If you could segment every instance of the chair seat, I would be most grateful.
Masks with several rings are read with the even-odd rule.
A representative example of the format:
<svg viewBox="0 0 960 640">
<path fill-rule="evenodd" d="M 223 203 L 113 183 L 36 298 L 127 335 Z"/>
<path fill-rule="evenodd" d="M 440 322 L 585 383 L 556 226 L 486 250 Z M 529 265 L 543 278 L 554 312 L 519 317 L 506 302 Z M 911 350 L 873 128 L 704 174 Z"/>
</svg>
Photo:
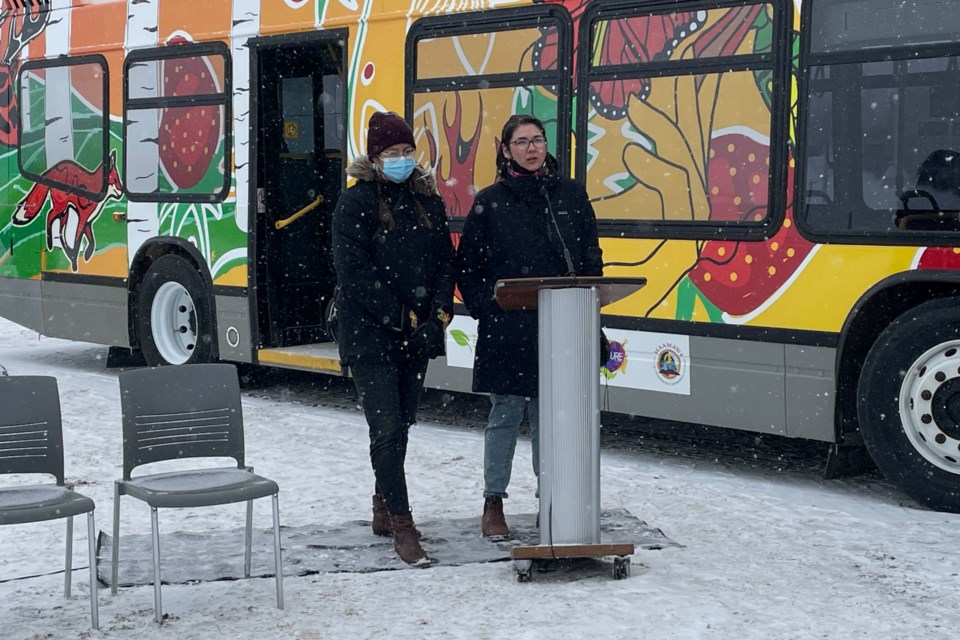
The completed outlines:
<svg viewBox="0 0 960 640">
<path fill-rule="evenodd" d="M 279 493 L 278 485 L 273 481 L 241 468 L 212 468 L 164 473 L 142 476 L 118 483 L 123 493 L 139 499 L 156 508 L 207 506 L 247 501 Z"/>
<path fill-rule="evenodd" d="M 56 485 L 36 485 L 19 487 L 0 488 L 0 525 L 27 523 L 64 518 L 93 511 L 95 507 L 93 500 L 65 487 Z"/>
</svg>

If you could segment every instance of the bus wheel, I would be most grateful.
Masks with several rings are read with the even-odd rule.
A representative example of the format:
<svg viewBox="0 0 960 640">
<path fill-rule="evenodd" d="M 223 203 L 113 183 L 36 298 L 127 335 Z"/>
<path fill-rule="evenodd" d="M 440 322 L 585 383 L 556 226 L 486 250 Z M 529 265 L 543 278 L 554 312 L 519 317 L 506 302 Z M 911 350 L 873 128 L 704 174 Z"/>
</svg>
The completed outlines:
<svg viewBox="0 0 960 640">
<path fill-rule="evenodd" d="M 213 306 L 202 277 L 192 263 L 177 255 L 170 254 L 159 257 L 149 268 L 140 285 L 138 293 L 137 331 L 141 348 L 148 364 L 154 366 L 209 362 L 214 358 Z"/>
<path fill-rule="evenodd" d="M 960 402 L 960 308 L 956 299 L 946 298 L 927 302 L 901 315 L 882 332 L 868 353 L 858 385 L 858 415 L 861 433 L 868 451 L 885 476 L 923 505 L 942 511 L 960 512 Z"/>
</svg>

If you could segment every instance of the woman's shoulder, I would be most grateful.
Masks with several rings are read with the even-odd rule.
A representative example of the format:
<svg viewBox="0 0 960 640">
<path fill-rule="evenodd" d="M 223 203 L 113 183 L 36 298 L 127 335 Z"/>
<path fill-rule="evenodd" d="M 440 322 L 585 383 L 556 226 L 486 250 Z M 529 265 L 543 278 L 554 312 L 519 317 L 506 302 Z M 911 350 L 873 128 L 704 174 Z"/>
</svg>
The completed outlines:
<svg viewBox="0 0 960 640">
<path fill-rule="evenodd" d="M 366 207 L 371 194 L 375 194 L 376 188 L 369 183 L 359 181 L 342 191 L 337 202 L 337 209 L 344 211 L 346 213 L 351 213 L 354 209 Z"/>
<path fill-rule="evenodd" d="M 555 179 L 557 188 L 575 192 L 579 192 L 586 193 L 584 185 L 580 182 L 572 178 L 557 175 Z"/>
<path fill-rule="evenodd" d="M 428 214 L 428 216 L 432 218 L 434 222 L 441 221 L 445 223 L 448 221 L 448 215 L 446 203 L 439 194 L 431 194 L 430 196 L 421 196 L 421 202 L 424 206 Z"/>
<path fill-rule="evenodd" d="M 580 182 L 571 178 L 558 176 L 551 191 L 558 197 L 572 200 L 578 203 L 578 207 L 589 201 L 589 196 L 584 185 Z"/>
<path fill-rule="evenodd" d="M 490 200 L 497 199 L 503 196 L 505 192 L 504 180 L 498 180 L 477 192 L 474 200 Z"/>
</svg>

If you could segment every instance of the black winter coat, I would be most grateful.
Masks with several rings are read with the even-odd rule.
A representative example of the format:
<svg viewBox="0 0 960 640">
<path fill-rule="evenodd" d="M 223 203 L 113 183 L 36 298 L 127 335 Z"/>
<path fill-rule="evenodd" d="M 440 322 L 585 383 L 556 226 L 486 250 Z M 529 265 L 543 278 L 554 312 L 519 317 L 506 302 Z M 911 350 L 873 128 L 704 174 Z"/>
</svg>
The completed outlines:
<svg viewBox="0 0 960 640">
<path fill-rule="evenodd" d="M 413 310 L 422 323 L 433 317 L 440 308 L 451 315 L 456 274 L 455 258 L 443 201 L 437 193 L 434 178 L 425 170 L 418 166 L 409 180 L 401 185 L 379 179 L 370 160 L 363 158 L 353 162 L 346 172 L 358 181 L 342 193 L 333 215 L 333 255 L 340 291 L 338 323 L 338 339 L 341 362 L 347 366 L 358 363 L 395 363 L 409 354 L 404 334 L 396 329 L 403 328 L 408 310 Z M 380 220 L 378 204 L 382 195 L 393 214 L 395 228 L 386 230 Z M 415 199 L 420 201 L 432 226 L 419 225 Z M 434 358 L 444 352 L 442 337 L 430 352 L 419 354 Z"/>
<path fill-rule="evenodd" d="M 459 285 L 464 302 L 471 316 L 479 320 L 473 382 L 473 391 L 529 396 L 538 396 L 538 331 L 536 311 L 503 311 L 493 297 L 495 282 L 507 278 L 549 277 L 570 275 L 564 255 L 563 244 L 569 253 L 575 274 L 579 276 L 602 276 L 602 254 L 599 246 L 595 215 L 584 188 L 578 182 L 552 174 L 543 176 L 506 177 L 478 193 L 466 221 L 458 249 Z M 550 208 L 564 242 L 559 242 L 551 216 Z"/>
</svg>

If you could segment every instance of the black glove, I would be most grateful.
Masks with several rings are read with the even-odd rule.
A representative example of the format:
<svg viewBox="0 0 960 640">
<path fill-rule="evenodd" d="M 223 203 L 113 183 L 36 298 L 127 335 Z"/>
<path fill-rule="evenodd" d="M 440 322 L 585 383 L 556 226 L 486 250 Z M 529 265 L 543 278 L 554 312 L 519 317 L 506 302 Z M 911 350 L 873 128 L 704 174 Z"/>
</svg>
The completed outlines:
<svg viewBox="0 0 960 640">
<path fill-rule="evenodd" d="M 437 357 L 445 353 L 445 330 L 444 325 L 438 317 L 431 317 L 426 320 L 419 322 L 417 326 L 410 334 L 406 342 L 408 350 L 412 353 L 429 358 Z"/>
</svg>

